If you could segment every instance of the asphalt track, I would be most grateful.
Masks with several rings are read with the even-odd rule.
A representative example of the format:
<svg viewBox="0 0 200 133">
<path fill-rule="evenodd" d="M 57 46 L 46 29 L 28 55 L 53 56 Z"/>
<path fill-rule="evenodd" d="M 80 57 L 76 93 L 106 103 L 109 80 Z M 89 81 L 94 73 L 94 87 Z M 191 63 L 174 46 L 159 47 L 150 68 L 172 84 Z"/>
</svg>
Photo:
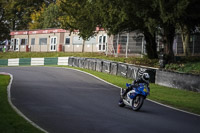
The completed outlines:
<svg viewBox="0 0 200 133">
<path fill-rule="evenodd" d="M 168 108 L 146 100 L 143 106 L 139 112 L 134 112 L 129 107 L 122 108 L 118 107 L 119 89 L 102 81 L 84 73 L 70 69 L 46 67 L 0 67 L 0 72 L 7 72 L 13 75 L 13 81 L 11 89 L 11 102 L 26 116 L 35 123 L 36 123 L 42 128 L 51 133 L 135 133 L 133 132 L 142 133 L 200 133 L 200 117 L 175 110 Z"/>
</svg>

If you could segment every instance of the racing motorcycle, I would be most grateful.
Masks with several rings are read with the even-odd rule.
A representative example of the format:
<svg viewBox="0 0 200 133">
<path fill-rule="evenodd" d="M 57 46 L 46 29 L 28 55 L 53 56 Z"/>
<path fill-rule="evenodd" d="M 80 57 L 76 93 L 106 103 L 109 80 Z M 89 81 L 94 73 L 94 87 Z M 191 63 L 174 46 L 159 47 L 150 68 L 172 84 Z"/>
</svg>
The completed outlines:
<svg viewBox="0 0 200 133">
<path fill-rule="evenodd" d="M 150 93 L 150 91 L 146 84 L 140 83 L 136 86 L 132 87 L 132 91 L 131 89 L 124 97 L 122 96 L 125 90 L 122 88 L 121 87 L 120 94 L 120 99 L 118 104 L 120 107 L 124 107 L 125 105 L 130 106 L 131 106 L 134 111 L 137 111 L 142 107 L 144 100 Z M 126 82 L 126 86 L 129 87 L 132 85 L 127 83 Z"/>
</svg>

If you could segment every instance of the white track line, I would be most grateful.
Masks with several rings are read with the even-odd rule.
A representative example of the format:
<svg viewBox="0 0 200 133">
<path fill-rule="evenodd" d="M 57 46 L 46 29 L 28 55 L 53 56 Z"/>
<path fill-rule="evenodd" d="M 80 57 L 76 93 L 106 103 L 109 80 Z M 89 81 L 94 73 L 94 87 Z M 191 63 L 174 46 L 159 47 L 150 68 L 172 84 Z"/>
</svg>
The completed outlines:
<svg viewBox="0 0 200 133">
<path fill-rule="evenodd" d="M 17 108 L 12 102 L 11 99 L 11 95 L 10 91 L 13 79 L 13 75 L 9 73 L 1 72 L 0 73 L 0 74 L 5 75 L 9 75 L 10 77 L 10 81 L 8 86 L 7 87 L 8 101 L 11 106 L 14 110 L 14 111 L 18 113 L 18 115 L 20 115 L 22 117 L 32 125 L 38 129 L 44 132 L 44 133 L 48 133 L 48 132 L 40 127 L 35 123 L 28 118 L 19 110 Z"/>
</svg>

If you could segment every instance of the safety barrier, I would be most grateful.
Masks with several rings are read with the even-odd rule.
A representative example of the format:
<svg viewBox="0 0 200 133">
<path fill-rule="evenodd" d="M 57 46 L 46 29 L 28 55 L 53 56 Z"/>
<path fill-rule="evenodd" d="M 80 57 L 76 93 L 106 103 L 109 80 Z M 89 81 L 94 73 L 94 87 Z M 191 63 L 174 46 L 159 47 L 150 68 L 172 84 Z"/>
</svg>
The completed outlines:
<svg viewBox="0 0 200 133">
<path fill-rule="evenodd" d="M 0 66 L 25 66 L 29 65 L 34 66 L 52 65 L 68 65 L 68 57 L 49 57 L 47 58 L 24 58 L 8 59 L 0 59 Z"/>
<path fill-rule="evenodd" d="M 144 71 L 148 72 L 151 78 L 150 77 L 150 82 L 165 86 L 170 87 L 189 90 L 197 92 L 200 92 L 200 76 L 195 76 L 197 75 L 179 73 L 175 72 L 165 71 L 159 69 L 148 67 L 133 65 L 124 63 L 105 60 L 99 59 L 90 58 L 70 57 L 53 57 L 51 58 L 26 58 L 6 59 L 0 59 L 0 66 L 19 66 L 34 65 L 32 66 L 39 65 L 66 65 L 88 69 L 109 74 L 121 76 L 132 79 L 136 79 L 138 75 L 139 71 Z"/>
<path fill-rule="evenodd" d="M 157 70 L 156 75 L 156 79 L 155 83 L 163 86 L 171 87 L 175 88 L 188 90 L 196 92 L 200 92 L 200 75 L 187 74 L 183 73 L 174 72 L 161 70 Z"/>
<path fill-rule="evenodd" d="M 132 79 L 136 79 L 138 74 L 139 70 L 145 70 L 149 73 L 151 78 L 150 82 L 155 83 L 156 68 L 142 67 L 143 66 L 132 65 L 124 63 L 117 62 L 105 60 L 92 58 L 87 58 L 73 57 L 69 57 L 69 66 L 78 67 L 93 70 L 100 72 L 107 73 L 109 74 L 121 76 Z"/>
</svg>

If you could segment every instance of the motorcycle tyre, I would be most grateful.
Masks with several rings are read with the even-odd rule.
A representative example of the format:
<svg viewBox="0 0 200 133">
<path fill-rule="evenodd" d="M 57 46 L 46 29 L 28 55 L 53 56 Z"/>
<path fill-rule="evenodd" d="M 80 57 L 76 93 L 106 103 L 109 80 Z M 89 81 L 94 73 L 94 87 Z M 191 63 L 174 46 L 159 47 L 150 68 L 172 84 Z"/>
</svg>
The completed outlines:
<svg viewBox="0 0 200 133">
<path fill-rule="evenodd" d="M 132 108 L 134 111 L 138 111 L 142 106 L 144 101 L 144 97 L 140 95 L 136 96 L 136 97 L 132 102 Z M 134 103 L 137 97 L 139 97 L 139 102 L 137 106 L 135 108 Z"/>
<path fill-rule="evenodd" d="M 120 107 L 124 107 L 125 105 L 122 98 L 121 97 L 118 103 L 118 104 Z"/>
</svg>

